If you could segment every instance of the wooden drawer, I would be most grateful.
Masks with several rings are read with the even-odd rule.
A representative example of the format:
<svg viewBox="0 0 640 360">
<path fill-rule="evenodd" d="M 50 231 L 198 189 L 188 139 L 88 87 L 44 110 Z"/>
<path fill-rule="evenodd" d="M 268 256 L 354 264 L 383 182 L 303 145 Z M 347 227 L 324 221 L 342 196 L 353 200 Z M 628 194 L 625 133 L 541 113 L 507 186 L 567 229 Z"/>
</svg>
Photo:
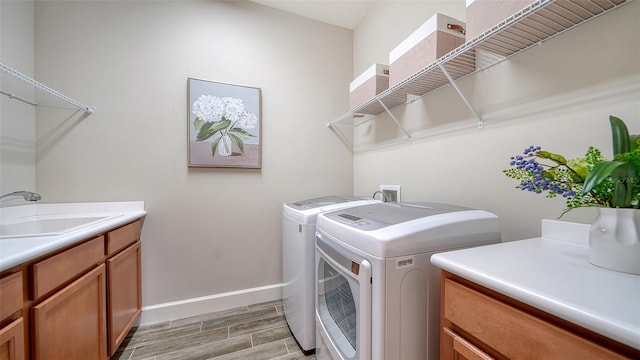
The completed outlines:
<svg viewBox="0 0 640 360">
<path fill-rule="evenodd" d="M 489 347 L 507 358 L 514 359 L 626 359 L 620 355 L 564 329 L 513 307 L 507 304 L 465 286 L 450 279 L 444 279 L 444 288 L 443 317 L 480 342 L 473 344 L 479 347 Z M 471 337 L 464 336 L 471 342 Z"/>
<path fill-rule="evenodd" d="M 138 220 L 134 222 L 109 232 L 107 235 L 107 255 L 110 256 L 123 249 L 129 245 L 140 239 L 141 227 L 141 222 L 142 221 Z"/>
<path fill-rule="evenodd" d="M 22 271 L 14 273 L 0 279 L 0 321 L 8 317 L 22 308 L 23 304 L 23 282 Z"/>
<path fill-rule="evenodd" d="M 35 300 L 70 280 L 88 269 L 104 260 L 104 236 L 100 236 L 69 249 L 63 252 L 36 263 L 32 266 L 33 282 L 33 299 Z"/>
</svg>

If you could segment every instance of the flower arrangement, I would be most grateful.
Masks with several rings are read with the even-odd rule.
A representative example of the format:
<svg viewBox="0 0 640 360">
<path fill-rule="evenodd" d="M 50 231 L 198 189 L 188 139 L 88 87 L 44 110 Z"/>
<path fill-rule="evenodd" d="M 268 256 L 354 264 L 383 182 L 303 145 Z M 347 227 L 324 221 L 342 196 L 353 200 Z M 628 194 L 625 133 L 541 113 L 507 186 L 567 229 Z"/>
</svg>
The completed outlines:
<svg viewBox="0 0 640 360">
<path fill-rule="evenodd" d="M 523 153 L 511 157 L 510 168 L 502 171 L 506 176 L 521 181 L 517 188 L 539 194 L 546 193 L 546 197 L 552 198 L 558 196 L 565 197 L 567 209 L 562 214 L 576 208 L 592 206 L 616 208 L 640 208 L 640 135 L 630 135 L 624 122 L 616 117 L 610 116 L 614 156 L 613 160 L 606 160 L 597 148 L 589 147 L 584 157 L 568 160 L 561 155 L 542 150 L 540 146 L 531 146 L 525 149 Z"/>
<path fill-rule="evenodd" d="M 192 104 L 192 112 L 196 117 L 193 122 L 194 129 L 197 131 L 196 141 L 202 141 L 207 140 L 216 134 L 220 134 L 212 143 L 212 156 L 214 156 L 219 145 L 221 147 L 217 153 L 224 156 L 231 155 L 232 140 L 242 152 L 244 152 L 244 140 L 248 139 L 255 136 L 250 134 L 247 130 L 255 128 L 257 123 L 257 116 L 253 113 L 245 111 L 244 105 L 241 99 L 230 97 L 220 97 L 209 95 L 202 95 Z"/>
</svg>

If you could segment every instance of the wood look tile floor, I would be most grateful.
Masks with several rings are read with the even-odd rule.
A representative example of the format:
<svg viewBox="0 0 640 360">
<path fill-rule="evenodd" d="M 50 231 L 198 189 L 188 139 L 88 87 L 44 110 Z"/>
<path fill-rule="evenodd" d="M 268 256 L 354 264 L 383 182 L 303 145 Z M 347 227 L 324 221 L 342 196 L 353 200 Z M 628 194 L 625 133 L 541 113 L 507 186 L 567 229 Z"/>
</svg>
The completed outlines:
<svg viewBox="0 0 640 360">
<path fill-rule="evenodd" d="M 276 301 L 241 307 L 203 315 L 133 328 L 111 360 L 167 360 L 171 359 L 190 360 L 204 360 L 208 359 L 225 360 L 239 359 L 262 360 L 292 360 L 296 359 L 315 360 L 315 354 L 305 356 L 296 343 L 287 325 L 282 308 L 282 302 Z"/>
</svg>

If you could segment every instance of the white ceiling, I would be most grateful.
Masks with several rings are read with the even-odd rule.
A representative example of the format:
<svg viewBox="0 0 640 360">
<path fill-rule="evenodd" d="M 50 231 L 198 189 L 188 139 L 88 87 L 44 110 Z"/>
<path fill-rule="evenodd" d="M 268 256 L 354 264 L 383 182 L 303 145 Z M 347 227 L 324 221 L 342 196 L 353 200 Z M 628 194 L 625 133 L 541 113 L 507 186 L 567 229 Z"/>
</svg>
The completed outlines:
<svg viewBox="0 0 640 360">
<path fill-rule="evenodd" d="M 374 0 L 250 0 L 257 3 L 323 22 L 352 30 L 355 29 L 365 16 L 372 4 Z"/>
</svg>

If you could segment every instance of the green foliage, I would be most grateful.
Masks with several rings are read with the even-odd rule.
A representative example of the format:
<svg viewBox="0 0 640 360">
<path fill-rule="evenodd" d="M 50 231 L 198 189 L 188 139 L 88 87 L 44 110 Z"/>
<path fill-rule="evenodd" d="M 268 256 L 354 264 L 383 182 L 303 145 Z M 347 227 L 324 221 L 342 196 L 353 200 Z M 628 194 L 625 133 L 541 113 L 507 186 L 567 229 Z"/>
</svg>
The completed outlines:
<svg viewBox="0 0 640 360">
<path fill-rule="evenodd" d="M 606 200 L 608 201 L 607 206 L 617 208 L 638 208 L 640 199 L 640 146 L 638 146 L 638 135 L 630 136 L 625 123 L 620 119 L 610 115 L 610 121 L 614 156 L 614 160 L 610 161 L 600 161 L 588 175 L 585 181 L 582 194 L 586 194 L 608 181 L 613 182 L 613 188 Z"/>
<path fill-rule="evenodd" d="M 230 121 L 223 118 L 223 120 L 214 122 L 205 122 L 200 125 L 199 131 L 197 135 L 197 140 L 202 141 L 208 139 L 216 133 L 223 130 L 228 127 L 231 123 Z M 195 127 L 195 120 L 194 125 Z"/>
<path fill-rule="evenodd" d="M 610 120 L 614 155 L 613 160 L 606 160 L 599 149 L 590 146 L 584 157 L 567 160 L 564 156 L 543 150 L 538 146 L 529 146 L 522 154 L 511 157 L 511 168 L 502 171 L 508 177 L 521 182 L 516 188 L 540 194 L 545 193 L 548 199 L 560 195 L 566 199 L 567 208 L 563 214 L 575 208 L 590 206 L 630 208 L 640 208 L 640 135 L 629 135 L 625 122 L 611 115 Z"/>
<path fill-rule="evenodd" d="M 536 154 L 539 158 L 548 159 L 554 161 L 556 164 L 561 165 L 565 165 L 567 164 L 567 160 L 562 156 L 558 154 L 552 153 L 545 151 L 539 150 Z"/>
<path fill-rule="evenodd" d="M 212 152 L 212 156 L 215 156 L 216 151 L 220 141 L 221 141 L 223 135 L 228 135 L 242 152 L 244 153 L 244 140 L 254 137 L 256 137 L 240 127 L 234 127 L 230 129 L 229 128 L 232 123 L 223 117 L 221 121 L 205 121 L 198 117 L 193 122 L 194 127 L 198 132 L 196 140 L 201 141 L 208 139 L 217 133 L 221 135 L 213 141 L 211 145 Z"/>
<path fill-rule="evenodd" d="M 631 140 L 629 136 L 628 130 L 625 123 L 620 119 L 614 116 L 610 116 L 610 122 L 612 135 L 613 151 L 615 156 L 629 152 L 631 147 Z"/>
</svg>

